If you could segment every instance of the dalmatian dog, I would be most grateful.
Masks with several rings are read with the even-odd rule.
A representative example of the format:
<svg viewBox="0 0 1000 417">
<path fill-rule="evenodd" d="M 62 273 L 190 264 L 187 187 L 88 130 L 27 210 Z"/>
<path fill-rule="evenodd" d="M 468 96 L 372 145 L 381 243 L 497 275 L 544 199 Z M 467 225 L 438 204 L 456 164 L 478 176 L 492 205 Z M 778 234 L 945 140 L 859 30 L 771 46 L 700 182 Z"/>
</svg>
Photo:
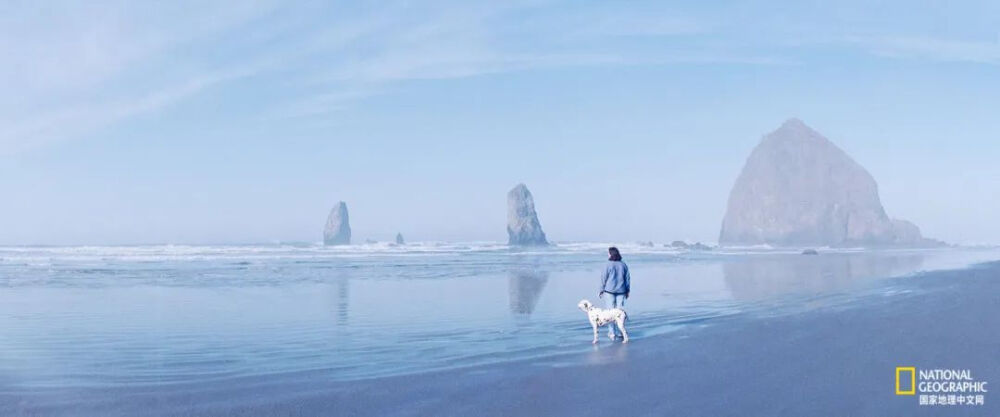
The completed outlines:
<svg viewBox="0 0 1000 417">
<path fill-rule="evenodd" d="M 583 299 L 578 304 L 578 308 L 586 313 L 593 329 L 593 333 L 594 337 L 592 343 L 597 345 L 598 341 L 598 327 L 606 325 L 614 326 L 617 325 L 623 336 L 623 343 L 628 343 L 629 337 L 625 328 L 625 322 L 627 318 L 627 314 L 622 308 L 604 309 L 593 306 L 589 300 Z M 609 327 L 609 338 L 614 339 L 613 329 Z"/>
</svg>

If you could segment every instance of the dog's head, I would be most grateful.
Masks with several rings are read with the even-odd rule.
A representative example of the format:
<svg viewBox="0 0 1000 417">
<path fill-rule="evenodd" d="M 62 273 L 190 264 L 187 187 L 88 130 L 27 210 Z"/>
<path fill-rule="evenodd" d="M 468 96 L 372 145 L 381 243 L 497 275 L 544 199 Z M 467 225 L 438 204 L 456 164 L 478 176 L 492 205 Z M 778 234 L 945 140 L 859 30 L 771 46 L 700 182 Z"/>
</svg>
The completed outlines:
<svg viewBox="0 0 1000 417">
<path fill-rule="evenodd" d="M 581 300 L 578 304 L 578 308 L 584 312 L 588 312 L 592 306 L 591 302 L 585 299 Z"/>
</svg>

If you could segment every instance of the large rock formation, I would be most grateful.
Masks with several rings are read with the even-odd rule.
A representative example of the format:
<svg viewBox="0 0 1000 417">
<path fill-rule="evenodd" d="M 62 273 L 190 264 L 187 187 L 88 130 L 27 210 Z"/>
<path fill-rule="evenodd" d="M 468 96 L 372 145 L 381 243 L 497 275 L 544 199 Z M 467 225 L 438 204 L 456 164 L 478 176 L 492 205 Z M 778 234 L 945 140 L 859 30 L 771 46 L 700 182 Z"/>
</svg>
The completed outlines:
<svg viewBox="0 0 1000 417">
<path fill-rule="evenodd" d="M 397 233 L 395 240 L 395 243 L 398 245 L 403 245 L 405 244 L 405 240 L 402 234 L 401 233 Z"/>
<path fill-rule="evenodd" d="M 869 173 L 835 145 L 797 119 L 790 119 L 775 131 L 765 136 L 749 157 L 731 192 L 719 239 L 720 245 L 835 246 L 923 245 L 928 242 L 911 222 L 890 220 L 880 201 L 876 182 Z"/>
<path fill-rule="evenodd" d="M 324 245 L 349 245 L 351 241 L 351 229 L 349 223 L 349 219 L 348 210 L 345 202 L 341 201 L 332 209 L 328 217 L 324 231 Z"/>
<path fill-rule="evenodd" d="M 521 246 L 540 245 L 549 245 L 540 225 L 535 209 L 532 195 L 524 184 L 519 184 L 507 193 L 507 230 L 509 238 L 508 244 Z"/>
</svg>

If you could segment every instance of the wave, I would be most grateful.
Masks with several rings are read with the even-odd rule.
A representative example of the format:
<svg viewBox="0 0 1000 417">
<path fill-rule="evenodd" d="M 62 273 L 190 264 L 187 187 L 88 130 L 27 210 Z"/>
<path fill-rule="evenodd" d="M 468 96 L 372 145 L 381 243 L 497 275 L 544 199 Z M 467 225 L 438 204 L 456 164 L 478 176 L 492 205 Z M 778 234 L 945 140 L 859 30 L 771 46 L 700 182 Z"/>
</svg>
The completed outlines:
<svg viewBox="0 0 1000 417">
<path fill-rule="evenodd" d="M 738 247 L 712 247 L 708 250 L 673 247 L 668 244 L 601 242 L 557 242 L 550 246 L 540 247 L 512 247 L 502 242 L 488 241 L 453 242 L 429 241 L 408 243 L 400 245 L 388 242 L 373 242 L 361 244 L 334 246 L 326 246 L 318 242 L 309 243 L 297 242 L 249 245 L 179 245 L 59 246 L 0 246 L 0 264 L 18 263 L 40 265 L 66 261 L 78 262 L 123 261 L 148 262 L 192 260 L 269 259 L 355 258 L 393 256 L 401 257 L 476 254 L 490 254 L 515 256 L 538 255 L 552 256 L 586 254 L 603 255 L 608 247 L 616 246 L 628 255 L 671 255 L 696 254 L 700 256 L 770 254 L 793 254 L 801 252 L 801 248 L 775 248 L 765 245 Z M 823 253 L 844 253 L 865 251 L 861 248 L 814 248 Z"/>
</svg>

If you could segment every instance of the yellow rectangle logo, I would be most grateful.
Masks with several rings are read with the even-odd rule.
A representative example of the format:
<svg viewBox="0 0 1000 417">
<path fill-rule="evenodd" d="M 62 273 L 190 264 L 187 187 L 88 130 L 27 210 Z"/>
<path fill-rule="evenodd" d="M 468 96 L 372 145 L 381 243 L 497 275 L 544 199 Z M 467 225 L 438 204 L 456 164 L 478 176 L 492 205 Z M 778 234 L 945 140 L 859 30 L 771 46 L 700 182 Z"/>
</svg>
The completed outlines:
<svg viewBox="0 0 1000 417">
<path fill-rule="evenodd" d="M 897 367 L 895 375 L 895 391 L 896 395 L 915 395 L 916 389 L 916 371 L 915 367 Z M 909 371 L 909 379 L 910 381 L 909 390 L 901 390 L 901 374 L 905 373 Z"/>
</svg>

